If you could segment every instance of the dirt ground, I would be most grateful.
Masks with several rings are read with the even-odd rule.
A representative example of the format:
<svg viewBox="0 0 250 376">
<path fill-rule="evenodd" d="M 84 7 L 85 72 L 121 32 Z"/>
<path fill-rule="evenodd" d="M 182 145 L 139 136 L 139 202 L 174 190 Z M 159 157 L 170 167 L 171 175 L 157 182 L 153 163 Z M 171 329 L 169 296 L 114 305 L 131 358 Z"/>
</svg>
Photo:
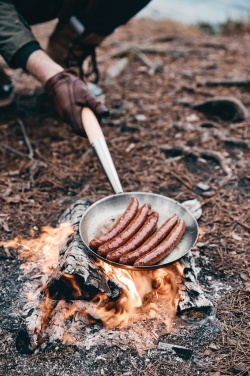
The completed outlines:
<svg viewBox="0 0 250 376">
<path fill-rule="evenodd" d="M 249 141 L 250 135 L 250 120 L 238 121 L 225 120 L 198 112 L 191 106 L 217 96 L 238 98 L 250 112 L 250 84 L 208 86 L 207 81 L 249 78 L 250 34 L 243 31 L 229 35 L 208 34 L 200 29 L 167 22 L 156 22 L 148 20 L 135 20 L 122 28 L 104 42 L 98 53 L 102 78 L 101 83 L 111 115 L 103 123 L 103 128 L 123 186 L 125 191 L 144 191 L 162 194 L 180 201 L 196 198 L 202 203 L 203 214 L 200 223 L 205 233 L 197 260 L 201 273 L 201 284 L 207 286 L 211 277 L 220 288 L 220 298 L 206 294 L 214 303 L 217 313 L 217 325 L 212 328 L 189 327 L 190 346 L 194 349 L 194 357 L 187 361 L 174 359 L 163 353 L 137 354 L 134 349 L 105 349 L 100 346 L 93 352 L 59 344 L 32 356 L 19 354 L 15 347 L 15 338 L 21 324 L 18 305 L 16 311 L 10 310 L 12 303 L 18 300 L 18 293 L 25 278 L 20 269 L 22 262 L 16 255 L 0 254 L 0 270 L 2 290 L 0 302 L 1 337 L 0 342 L 0 374 L 5 375 L 23 374 L 44 375 L 182 375 L 248 375 L 250 371 L 249 303 L 250 283 L 249 261 L 250 199 Z M 1 111 L 0 124 L 1 135 L 0 146 L 0 235 L 2 240 L 9 240 L 20 234 L 26 237 L 33 231 L 46 224 L 55 225 L 60 213 L 76 200 L 82 198 L 94 201 L 111 194 L 111 189 L 87 141 L 73 134 L 69 126 L 60 120 L 52 103 L 38 82 L 19 70 L 9 71 L 16 86 L 16 102 L 10 108 Z M 44 45 L 54 23 L 36 26 L 35 32 Z M 107 69 L 118 64 L 117 51 L 119 56 L 128 58 L 123 71 L 116 77 L 111 77 L 114 72 Z M 121 53 L 120 48 L 126 46 L 140 47 L 144 54 Z M 154 74 L 150 74 L 146 58 L 159 67 Z M 29 150 L 18 118 L 22 121 L 31 144 Z M 184 339 L 177 344 L 184 345 Z"/>
</svg>

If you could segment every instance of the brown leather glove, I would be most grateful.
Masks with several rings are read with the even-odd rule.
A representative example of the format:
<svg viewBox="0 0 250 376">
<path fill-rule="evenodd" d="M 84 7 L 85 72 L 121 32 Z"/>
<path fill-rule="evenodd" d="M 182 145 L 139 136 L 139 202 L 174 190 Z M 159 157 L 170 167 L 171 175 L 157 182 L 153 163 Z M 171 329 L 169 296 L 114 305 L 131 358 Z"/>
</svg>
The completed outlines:
<svg viewBox="0 0 250 376">
<path fill-rule="evenodd" d="M 108 109 L 100 102 L 96 98 L 89 90 L 85 84 L 77 75 L 73 69 L 65 69 L 49 79 L 46 83 L 45 87 L 49 95 L 52 96 L 58 112 L 62 119 L 71 125 L 76 134 L 86 137 L 86 134 L 83 128 L 81 118 L 81 112 L 83 107 L 89 107 L 95 114 L 99 118 L 110 115 Z"/>
</svg>

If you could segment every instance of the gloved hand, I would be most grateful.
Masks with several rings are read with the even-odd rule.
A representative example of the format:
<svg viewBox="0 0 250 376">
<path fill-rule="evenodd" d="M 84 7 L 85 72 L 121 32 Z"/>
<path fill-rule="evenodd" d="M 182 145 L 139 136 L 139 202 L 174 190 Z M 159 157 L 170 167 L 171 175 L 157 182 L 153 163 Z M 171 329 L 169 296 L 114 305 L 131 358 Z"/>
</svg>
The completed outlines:
<svg viewBox="0 0 250 376">
<path fill-rule="evenodd" d="M 108 109 L 100 102 L 96 98 L 89 90 L 86 85 L 77 75 L 73 69 L 65 69 L 49 79 L 46 83 L 45 87 L 49 95 L 52 96 L 58 112 L 62 119 L 71 125 L 76 134 L 86 137 L 86 135 L 82 125 L 81 114 L 83 107 L 89 107 L 98 118 L 110 115 Z"/>
</svg>

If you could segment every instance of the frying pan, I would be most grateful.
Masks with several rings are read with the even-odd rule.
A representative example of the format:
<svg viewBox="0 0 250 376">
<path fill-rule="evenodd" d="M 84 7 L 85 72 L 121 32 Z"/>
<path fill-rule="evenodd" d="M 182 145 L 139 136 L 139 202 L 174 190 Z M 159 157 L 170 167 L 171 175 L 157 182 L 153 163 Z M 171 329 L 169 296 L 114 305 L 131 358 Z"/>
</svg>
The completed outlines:
<svg viewBox="0 0 250 376">
<path fill-rule="evenodd" d="M 93 112 L 88 108 L 84 108 L 82 112 L 82 120 L 84 128 L 90 143 L 93 147 L 115 194 L 104 198 L 91 205 L 81 218 L 79 230 L 81 238 L 88 252 L 93 256 L 119 268 L 134 270 L 150 270 L 160 268 L 176 261 L 181 258 L 189 252 L 196 242 L 198 237 L 198 225 L 195 219 L 188 209 L 173 199 L 158 194 L 142 192 L 130 192 L 124 193 L 122 187 L 100 126 Z M 159 213 L 158 228 L 168 218 L 175 214 L 186 222 L 186 228 L 185 233 L 178 245 L 172 250 L 170 254 L 155 265 L 147 266 L 133 266 L 121 264 L 107 260 L 89 248 L 89 242 L 95 237 L 101 235 L 101 229 L 108 223 L 114 223 L 126 209 L 132 196 L 138 199 L 140 205 L 146 203 L 150 203 L 153 209 Z"/>
</svg>

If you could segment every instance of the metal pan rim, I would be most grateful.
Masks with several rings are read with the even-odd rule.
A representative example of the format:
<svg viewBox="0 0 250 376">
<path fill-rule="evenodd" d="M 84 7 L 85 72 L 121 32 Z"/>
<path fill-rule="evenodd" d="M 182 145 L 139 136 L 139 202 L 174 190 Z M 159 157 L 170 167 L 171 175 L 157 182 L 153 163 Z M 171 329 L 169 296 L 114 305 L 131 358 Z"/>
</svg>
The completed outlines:
<svg viewBox="0 0 250 376">
<path fill-rule="evenodd" d="M 150 192 L 151 193 L 145 192 L 124 192 L 121 193 L 110 195 L 99 200 L 92 204 L 84 213 L 80 221 L 79 230 L 80 236 L 86 248 L 86 250 L 90 255 L 96 259 L 102 260 L 106 263 L 115 267 L 129 270 L 142 271 L 152 270 L 162 268 L 166 266 L 170 265 L 184 257 L 192 248 L 196 243 L 199 235 L 198 230 L 198 224 L 195 218 L 191 212 L 185 207 L 180 203 L 173 199 L 169 197 L 154 193 Z M 194 239 L 192 246 L 188 248 L 186 252 L 180 255 L 180 257 L 176 257 L 173 261 L 157 264 L 149 266 L 142 266 L 136 267 L 132 265 L 127 265 L 121 264 L 108 260 L 95 252 L 89 248 L 84 239 L 84 236 L 82 232 L 83 224 L 85 218 L 89 213 L 91 211 L 102 203 L 108 200 L 112 200 L 112 198 L 116 198 L 120 196 L 137 196 L 139 195 L 144 195 L 147 197 L 157 197 L 173 203 L 174 204 L 181 207 L 183 210 L 187 212 L 192 219 L 195 225 L 197 234 Z"/>
</svg>

